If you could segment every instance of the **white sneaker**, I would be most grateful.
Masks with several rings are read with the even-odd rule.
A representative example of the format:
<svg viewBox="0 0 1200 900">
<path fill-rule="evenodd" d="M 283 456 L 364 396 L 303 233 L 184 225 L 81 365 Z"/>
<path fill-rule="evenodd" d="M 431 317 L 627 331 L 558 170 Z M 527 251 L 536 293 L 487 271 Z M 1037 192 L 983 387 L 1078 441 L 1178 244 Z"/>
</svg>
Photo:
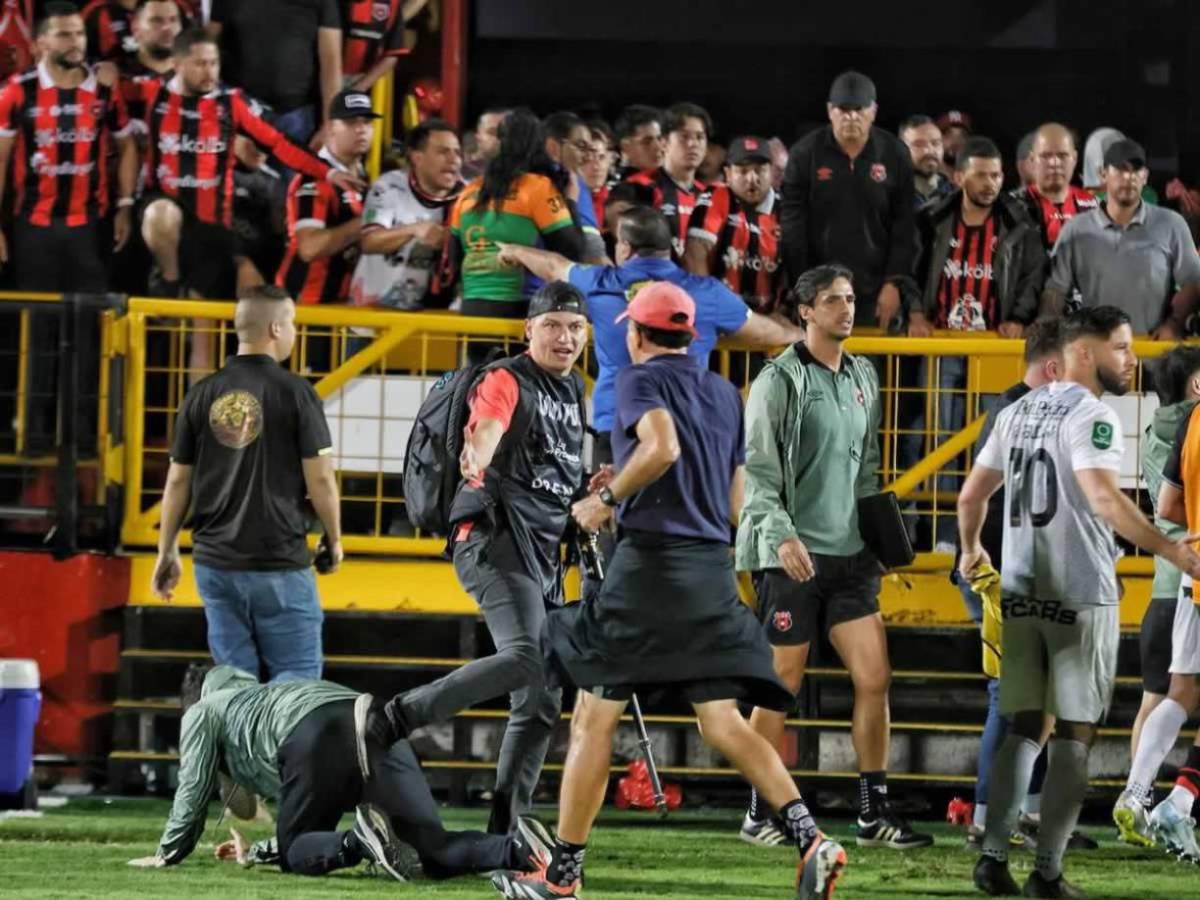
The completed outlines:
<svg viewBox="0 0 1200 900">
<path fill-rule="evenodd" d="M 1119 831 L 1119 838 L 1122 842 L 1143 847 L 1154 847 L 1155 839 L 1147 820 L 1147 809 L 1126 789 L 1121 794 L 1113 808 L 1112 817 Z"/>
<path fill-rule="evenodd" d="M 759 820 L 752 819 L 748 813 L 744 818 L 739 835 L 740 839 L 749 844 L 763 846 L 779 846 L 790 842 L 787 836 L 781 829 L 774 818 Z"/>
<path fill-rule="evenodd" d="M 1200 847 L 1197 843 L 1195 835 L 1195 820 L 1189 816 L 1185 816 L 1169 801 L 1165 800 L 1157 805 L 1150 814 L 1148 821 L 1149 828 L 1153 836 L 1161 841 L 1170 853 L 1177 855 L 1182 861 L 1200 864 Z"/>
</svg>

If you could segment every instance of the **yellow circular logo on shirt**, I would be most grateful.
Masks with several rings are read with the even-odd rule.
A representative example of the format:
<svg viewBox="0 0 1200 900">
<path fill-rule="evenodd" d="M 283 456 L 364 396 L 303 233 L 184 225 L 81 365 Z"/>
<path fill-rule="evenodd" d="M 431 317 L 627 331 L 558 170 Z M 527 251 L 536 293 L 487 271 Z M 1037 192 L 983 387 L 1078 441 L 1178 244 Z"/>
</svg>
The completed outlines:
<svg viewBox="0 0 1200 900">
<path fill-rule="evenodd" d="M 263 415 L 260 403 L 254 395 L 244 390 L 235 390 L 222 395 L 210 406 L 209 419 L 210 427 L 218 441 L 224 446 L 234 449 L 242 449 L 254 442 L 261 434 L 263 423 Z"/>
</svg>

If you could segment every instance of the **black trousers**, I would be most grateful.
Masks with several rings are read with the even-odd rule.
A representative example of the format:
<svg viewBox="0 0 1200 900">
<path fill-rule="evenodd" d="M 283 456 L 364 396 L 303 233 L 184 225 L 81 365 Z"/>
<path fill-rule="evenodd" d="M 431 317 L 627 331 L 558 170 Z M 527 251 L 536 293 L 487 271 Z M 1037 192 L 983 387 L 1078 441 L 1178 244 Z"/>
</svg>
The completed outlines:
<svg viewBox="0 0 1200 900">
<path fill-rule="evenodd" d="M 304 717 L 280 747 L 278 758 L 281 784 L 277 823 L 277 840 L 282 870 L 307 875 L 320 875 L 361 862 L 360 852 L 346 849 L 345 832 L 335 831 L 343 814 L 362 802 L 373 803 L 389 816 L 397 837 L 416 848 L 426 873 L 435 878 L 521 866 L 512 838 L 475 832 L 449 832 L 444 829 L 428 783 L 408 742 L 403 740 L 372 760 L 371 782 L 364 786 L 358 766 L 354 740 L 353 704 L 348 701 L 323 706 Z"/>
</svg>

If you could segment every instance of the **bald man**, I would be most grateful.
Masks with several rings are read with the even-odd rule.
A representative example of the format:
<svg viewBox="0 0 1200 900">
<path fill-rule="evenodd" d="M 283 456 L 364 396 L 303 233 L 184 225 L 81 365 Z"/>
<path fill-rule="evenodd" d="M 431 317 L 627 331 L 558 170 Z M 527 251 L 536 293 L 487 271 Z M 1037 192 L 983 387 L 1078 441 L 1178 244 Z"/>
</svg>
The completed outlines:
<svg viewBox="0 0 1200 900">
<path fill-rule="evenodd" d="M 151 588 L 160 599 L 171 600 L 182 576 L 178 540 L 185 513 L 193 497 L 193 564 L 197 588 L 204 604 L 210 653 L 217 665 L 228 665 L 273 681 L 319 679 L 322 666 L 321 631 L 323 618 L 307 543 L 306 492 L 322 522 L 335 569 L 342 559 L 339 500 L 331 454 L 331 440 L 322 402 L 309 382 L 279 365 L 291 355 L 296 336 L 294 302 L 283 289 L 265 285 L 248 290 L 239 300 L 234 320 L 239 342 L 237 355 L 189 390 L 179 411 L 162 505 L 158 553 Z"/>
<path fill-rule="evenodd" d="M 1043 125 L 1035 132 L 1030 160 L 1033 182 L 1015 190 L 1012 195 L 1023 203 L 1030 216 L 1039 225 L 1046 252 L 1052 251 L 1062 229 L 1069 220 L 1079 213 L 1097 207 L 1097 201 L 1090 192 L 1071 183 L 1078 160 L 1078 155 L 1073 133 L 1064 125 L 1052 122 Z"/>
</svg>

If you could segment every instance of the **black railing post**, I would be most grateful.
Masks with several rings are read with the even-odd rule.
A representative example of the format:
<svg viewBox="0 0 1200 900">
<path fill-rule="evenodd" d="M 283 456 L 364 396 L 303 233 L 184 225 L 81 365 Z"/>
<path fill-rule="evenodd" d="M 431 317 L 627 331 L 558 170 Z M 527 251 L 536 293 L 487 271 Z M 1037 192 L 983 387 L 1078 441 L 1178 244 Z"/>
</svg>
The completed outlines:
<svg viewBox="0 0 1200 900">
<path fill-rule="evenodd" d="M 56 510 L 53 552 L 56 559 L 68 558 L 78 553 L 78 525 L 79 511 L 78 488 L 78 428 L 79 366 L 77 338 L 82 311 L 80 295 L 65 294 L 60 305 L 59 356 L 59 370 L 57 400 L 58 412 L 57 443 L 57 472 L 55 482 L 55 502 Z"/>
</svg>

